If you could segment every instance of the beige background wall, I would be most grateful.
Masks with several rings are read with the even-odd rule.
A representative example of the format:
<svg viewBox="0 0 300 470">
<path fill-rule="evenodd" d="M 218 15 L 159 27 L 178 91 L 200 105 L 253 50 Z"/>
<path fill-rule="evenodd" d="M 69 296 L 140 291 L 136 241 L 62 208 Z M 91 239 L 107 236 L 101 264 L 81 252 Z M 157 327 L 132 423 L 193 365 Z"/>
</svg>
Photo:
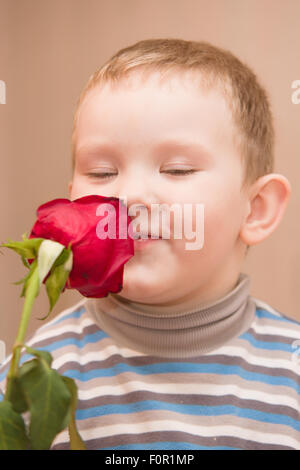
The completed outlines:
<svg viewBox="0 0 300 470">
<path fill-rule="evenodd" d="M 0 242 L 9 239 L 20 240 L 23 233 L 30 230 L 35 220 L 35 211 L 40 204 L 58 197 L 68 197 L 67 184 L 71 176 L 70 142 L 73 113 L 78 96 L 90 74 L 119 49 L 145 38 L 172 37 L 196 40 L 205 40 L 229 49 L 252 67 L 268 90 L 272 102 L 277 134 L 276 155 L 276 172 L 282 172 L 290 181 L 292 188 L 290 204 L 280 226 L 271 237 L 250 251 L 244 270 L 252 276 L 251 294 L 269 303 L 287 315 L 300 320 L 299 298 L 300 232 L 299 216 L 300 210 L 299 159 L 300 137 L 300 106 L 291 102 L 291 83 L 300 78 L 300 0 L 44 0 L 0 0 L 0 80 L 4 80 L 7 88 L 6 104 L 0 104 L 0 215 L 1 219 Z M 11 284 L 25 276 L 26 271 L 17 254 L 3 248 L 0 257 L 0 339 L 6 342 L 7 353 L 11 350 L 24 300 L 19 297 L 22 287 Z M 35 318 L 44 315 L 48 308 L 48 300 L 44 288 L 35 304 L 29 335 L 43 323 Z M 53 316 L 82 298 L 77 292 L 66 291 L 60 298 L 54 310 Z"/>
</svg>

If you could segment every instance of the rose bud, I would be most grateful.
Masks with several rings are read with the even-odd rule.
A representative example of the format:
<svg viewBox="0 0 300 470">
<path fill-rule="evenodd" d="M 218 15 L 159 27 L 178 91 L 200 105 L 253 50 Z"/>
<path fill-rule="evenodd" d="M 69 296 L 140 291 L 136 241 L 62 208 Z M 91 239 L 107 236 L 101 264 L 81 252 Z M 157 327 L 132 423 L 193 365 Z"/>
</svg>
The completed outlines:
<svg viewBox="0 0 300 470">
<path fill-rule="evenodd" d="M 124 265 L 134 254 L 134 243 L 127 209 L 122 200 L 115 197 L 106 197 L 98 195 L 88 195 L 72 201 L 68 199 L 54 199 L 40 206 L 37 210 L 37 219 L 31 231 L 29 238 L 41 238 L 50 240 L 63 244 L 67 249 L 70 245 L 73 256 L 73 264 L 63 291 L 67 288 L 78 290 L 83 296 L 98 298 L 107 296 L 109 292 L 119 293 L 123 286 L 123 277 Z M 47 281 L 48 273 L 43 282 Z M 108 230 L 103 229 L 108 226 Z"/>
</svg>

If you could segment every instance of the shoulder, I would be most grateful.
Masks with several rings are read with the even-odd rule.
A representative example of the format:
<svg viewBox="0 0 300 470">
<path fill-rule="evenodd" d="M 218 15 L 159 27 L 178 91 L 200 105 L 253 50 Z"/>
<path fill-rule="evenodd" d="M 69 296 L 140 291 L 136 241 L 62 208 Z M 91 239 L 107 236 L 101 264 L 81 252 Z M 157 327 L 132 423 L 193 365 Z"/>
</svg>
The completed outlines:
<svg viewBox="0 0 300 470">
<path fill-rule="evenodd" d="M 48 321 L 36 330 L 34 334 L 26 343 L 28 345 L 32 347 L 41 347 L 58 340 L 62 341 L 73 333 L 76 337 L 76 334 L 81 334 L 85 327 L 90 325 L 91 321 L 87 316 L 87 312 L 85 304 L 85 298 L 70 307 L 64 310 L 53 318 L 52 320 Z"/>
<path fill-rule="evenodd" d="M 86 308 L 86 298 L 83 299 L 60 313 L 37 329 L 33 335 L 26 341 L 26 345 L 34 349 L 45 350 L 51 353 L 53 360 L 52 367 L 58 370 L 65 361 L 67 357 L 72 358 L 77 361 L 82 351 L 86 349 L 87 344 L 99 342 L 106 335 L 96 324 Z M 0 385 L 5 378 L 8 371 L 12 355 L 10 353 L 0 366 Z M 21 364 L 34 357 L 23 350 L 20 361 Z"/>
<path fill-rule="evenodd" d="M 275 308 L 269 304 L 259 299 L 252 296 L 251 298 L 254 303 L 256 307 L 256 311 L 255 315 L 258 320 L 266 325 L 276 325 L 289 328 L 293 328 L 296 332 L 300 332 L 300 320 L 295 319 L 284 313 Z"/>
<path fill-rule="evenodd" d="M 255 304 L 255 313 L 254 320 L 246 334 L 252 345 L 262 349 L 269 350 L 270 354 L 276 354 L 276 351 L 287 354 L 297 354 L 300 349 L 300 321 L 290 317 L 275 308 L 269 304 L 261 300 L 254 297 L 250 297 Z"/>
</svg>

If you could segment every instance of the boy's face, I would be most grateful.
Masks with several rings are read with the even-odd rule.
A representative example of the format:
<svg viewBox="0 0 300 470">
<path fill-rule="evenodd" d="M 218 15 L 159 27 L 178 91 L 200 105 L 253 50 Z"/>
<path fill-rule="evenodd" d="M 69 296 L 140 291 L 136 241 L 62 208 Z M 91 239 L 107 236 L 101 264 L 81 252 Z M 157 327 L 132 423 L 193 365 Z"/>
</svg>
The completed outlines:
<svg viewBox="0 0 300 470">
<path fill-rule="evenodd" d="M 77 128 L 76 147 L 76 162 L 73 179 L 69 186 L 70 200 L 93 194 L 126 198 L 128 209 L 133 204 L 145 206 L 148 210 L 149 230 L 151 234 L 150 216 L 151 204 L 184 205 L 204 204 L 204 243 L 202 248 L 197 250 L 186 250 L 186 243 L 194 242 L 183 235 L 181 239 L 172 239 L 172 225 L 170 238 L 155 240 L 148 243 L 135 241 L 135 255 L 125 264 L 123 288 L 119 295 L 132 301 L 155 304 L 170 305 L 183 301 L 189 304 L 209 302 L 227 293 L 235 286 L 240 270 L 243 249 L 239 236 L 244 216 L 246 199 L 241 191 L 242 171 L 240 156 L 233 142 L 234 130 L 231 114 L 221 93 L 216 89 L 209 92 L 200 91 L 191 81 L 178 77 L 163 85 L 158 83 L 157 77 L 154 73 L 144 84 L 132 76 L 133 87 L 121 85 L 113 91 L 109 85 L 90 91 L 81 107 Z M 194 231 L 198 225 L 193 211 L 192 222 Z M 174 170 L 193 170 L 188 173 L 174 174 Z"/>
</svg>

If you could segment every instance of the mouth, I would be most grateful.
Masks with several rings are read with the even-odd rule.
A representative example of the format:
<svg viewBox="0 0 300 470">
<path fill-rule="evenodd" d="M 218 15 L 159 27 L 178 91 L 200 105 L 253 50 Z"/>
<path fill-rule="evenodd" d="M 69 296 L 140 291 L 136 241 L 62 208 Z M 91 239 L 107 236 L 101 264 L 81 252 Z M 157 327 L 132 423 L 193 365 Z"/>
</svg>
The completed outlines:
<svg viewBox="0 0 300 470">
<path fill-rule="evenodd" d="M 143 238 L 140 234 L 137 237 L 137 233 L 134 238 L 134 247 L 135 251 L 148 250 L 150 246 L 151 247 L 156 246 L 157 242 L 162 240 L 162 237 L 158 236 L 152 236 L 151 238 L 151 234 L 144 234 Z"/>
<path fill-rule="evenodd" d="M 156 240 L 162 239 L 162 237 L 160 235 L 148 233 L 141 233 L 137 234 L 138 233 L 134 234 L 134 239 L 135 241 L 139 241 Z"/>
</svg>

